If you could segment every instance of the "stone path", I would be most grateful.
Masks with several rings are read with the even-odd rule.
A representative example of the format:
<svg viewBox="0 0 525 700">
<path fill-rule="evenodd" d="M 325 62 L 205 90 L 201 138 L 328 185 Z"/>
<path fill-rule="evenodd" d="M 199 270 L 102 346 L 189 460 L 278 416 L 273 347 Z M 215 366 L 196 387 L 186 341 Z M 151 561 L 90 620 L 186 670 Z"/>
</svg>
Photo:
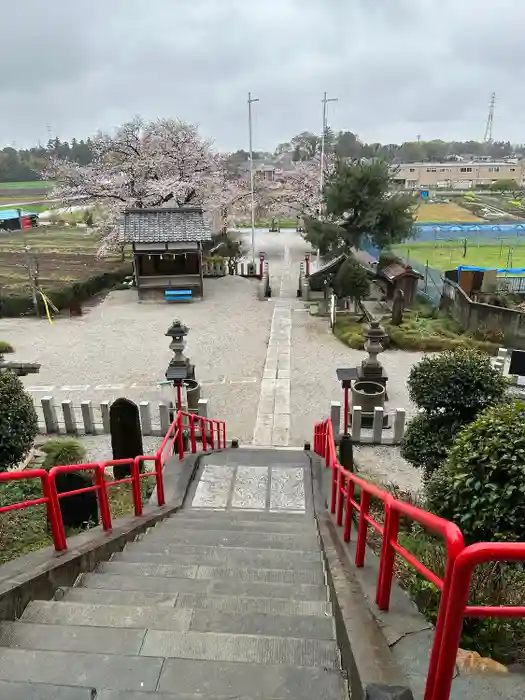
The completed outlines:
<svg viewBox="0 0 525 700">
<path fill-rule="evenodd" d="M 207 460 L 199 481 L 192 503 L 193 509 L 267 511 L 271 512 L 296 513 L 305 513 L 304 467 L 276 466 L 218 465 Z"/>
</svg>

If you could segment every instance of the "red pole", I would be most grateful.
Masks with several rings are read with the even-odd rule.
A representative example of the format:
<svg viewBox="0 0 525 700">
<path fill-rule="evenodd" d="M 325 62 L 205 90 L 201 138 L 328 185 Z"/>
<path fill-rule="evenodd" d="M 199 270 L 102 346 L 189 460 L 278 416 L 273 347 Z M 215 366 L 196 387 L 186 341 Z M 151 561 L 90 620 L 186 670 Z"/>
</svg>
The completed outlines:
<svg viewBox="0 0 525 700">
<path fill-rule="evenodd" d="M 182 387 L 181 383 L 177 383 L 176 387 L 177 393 L 177 411 L 181 411 L 182 409 Z"/>
<path fill-rule="evenodd" d="M 196 441 L 195 420 L 195 414 L 191 413 L 193 414 L 190 414 L 190 431 L 191 449 L 192 453 L 196 453 L 197 449 Z"/>
<path fill-rule="evenodd" d="M 54 544 L 56 551 L 63 551 L 67 549 L 67 544 L 64 527 L 61 514 L 58 496 L 56 489 L 55 480 L 50 478 L 48 473 L 41 477 L 42 483 L 43 495 L 48 499 L 47 506 L 48 517 Z"/>
<path fill-rule="evenodd" d="M 369 493 L 362 488 L 361 491 L 359 520 L 355 559 L 355 563 L 356 567 L 360 568 L 364 566 L 365 555 L 366 551 L 366 542 L 367 538 L 368 524 L 365 516 L 368 516 L 371 497 Z"/>
<path fill-rule="evenodd" d="M 343 522 L 343 508 L 345 499 L 343 493 L 345 486 L 345 476 L 341 467 L 339 470 L 339 476 L 337 490 L 337 516 L 336 521 L 338 526 L 341 526 Z"/>
<path fill-rule="evenodd" d="M 203 451 L 207 451 L 206 427 L 206 420 L 203 416 L 199 419 L 200 421 L 201 431 L 202 449 Z"/>
<path fill-rule="evenodd" d="M 179 458 L 181 461 L 184 457 L 184 449 L 183 422 L 183 418 L 182 413 L 178 412 L 178 428 L 177 426 L 178 433 L 178 452 Z"/>
<path fill-rule="evenodd" d="M 440 646 L 437 669 L 429 668 L 429 674 L 432 669 L 431 679 L 427 679 L 427 686 L 425 694 L 425 700 L 449 700 L 456 663 L 457 653 L 460 641 L 465 609 L 469 598 L 471 575 L 474 562 L 469 557 L 470 546 L 459 554 L 455 562 L 452 577 L 449 598 Z M 433 689 L 431 684 L 433 679 Z"/>
<path fill-rule="evenodd" d="M 348 477 L 346 499 L 346 507 L 344 527 L 344 541 L 350 541 L 351 531 L 351 527 L 353 511 L 353 507 L 352 502 L 354 495 L 355 486 L 350 475 Z"/>
<path fill-rule="evenodd" d="M 308 278 L 310 274 L 310 259 L 309 254 L 305 254 L 305 276 Z"/>
<path fill-rule="evenodd" d="M 348 387 L 344 387 L 344 434 L 347 435 L 349 427 L 349 391 Z"/>
<path fill-rule="evenodd" d="M 157 491 L 157 501 L 159 506 L 165 506 L 165 499 L 163 479 L 163 469 L 161 459 L 158 453 L 155 459 L 155 471 Z"/>
<path fill-rule="evenodd" d="M 140 484 L 140 457 L 136 457 L 133 461 L 131 469 L 132 481 L 132 491 L 134 504 L 134 508 L 135 516 L 141 516 L 143 511 L 142 504 L 142 498 Z"/>
<path fill-rule="evenodd" d="M 101 523 L 105 531 L 110 531 L 112 528 L 112 523 L 109 503 L 107 489 L 105 479 L 105 473 L 103 465 L 99 464 L 95 469 L 95 477 L 99 502 Z"/>
<path fill-rule="evenodd" d="M 399 527 L 399 513 L 396 509 L 392 507 L 394 499 L 390 497 L 385 504 L 385 509 L 386 513 L 380 562 L 376 602 L 380 610 L 384 611 L 388 611 L 389 607 L 394 571 L 395 551 L 391 544 L 397 542 Z"/>
<path fill-rule="evenodd" d="M 331 503 L 331 513 L 335 515 L 336 509 L 337 495 L 337 491 L 338 477 L 339 467 L 335 461 L 332 466 L 332 480 Z"/>
</svg>

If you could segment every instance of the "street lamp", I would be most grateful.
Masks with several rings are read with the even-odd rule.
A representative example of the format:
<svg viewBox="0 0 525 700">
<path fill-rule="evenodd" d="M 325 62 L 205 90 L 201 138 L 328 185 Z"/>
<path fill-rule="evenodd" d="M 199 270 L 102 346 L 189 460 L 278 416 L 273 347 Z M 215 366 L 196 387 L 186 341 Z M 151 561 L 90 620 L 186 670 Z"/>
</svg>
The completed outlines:
<svg viewBox="0 0 525 700">
<path fill-rule="evenodd" d="M 251 212 L 251 232 L 252 254 L 252 263 L 255 267 L 255 247 L 254 243 L 255 237 L 255 222 L 254 199 L 254 182 L 253 159 L 252 136 L 252 103 L 260 101 L 258 98 L 252 98 L 250 91 L 248 94 L 248 116 L 249 138 L 250 177 Z"/>
<path fill-rule="evenodd" d="M 324 96 L 322 102 L 323 107 L 322 114 L 322 125 L 321 148 L 321 160 L 320 183 L 320 192 L 322 196 L 322 192 L 324 183 L 324 170 L 325 148 L 325 134 L 327 126 L 327 104 L 330 102 L 334 102 L 338 101 L 338 98 L 327 98 L 327 92 L 324 92 Z M 320 214 L 321 212 L 321 204 L 320 206 Z"/>
</svg>

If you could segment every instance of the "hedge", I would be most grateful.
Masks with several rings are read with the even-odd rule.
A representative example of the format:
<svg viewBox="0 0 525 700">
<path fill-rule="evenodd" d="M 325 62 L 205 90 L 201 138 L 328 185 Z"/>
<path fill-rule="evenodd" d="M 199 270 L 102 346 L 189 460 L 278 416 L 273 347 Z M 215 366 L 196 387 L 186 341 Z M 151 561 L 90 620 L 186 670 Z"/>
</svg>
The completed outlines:
<svg viewBox="0 0 525 700">
<path fill-rule="evenodd" d="M 119 266 L 112 271 L 97 274 L 85 280 L 68 282 L 56 287 L 47 288 L 43 290 L 46 295 L 59 310 L 68 308 L 73 300 L 81 302 L 85 301 L 103 290 L 110 289 L 132 273 L 131 265 L 127 264 Z M 0 296 L 0 317 L 16 317 L 34 314 L 34 307 L 32 297 L 29 293 L 25 295 Z M 45 308 L 43 302 L 39 298 L 39 310 L 41 315 L 45 315 Z"/>
</svg>

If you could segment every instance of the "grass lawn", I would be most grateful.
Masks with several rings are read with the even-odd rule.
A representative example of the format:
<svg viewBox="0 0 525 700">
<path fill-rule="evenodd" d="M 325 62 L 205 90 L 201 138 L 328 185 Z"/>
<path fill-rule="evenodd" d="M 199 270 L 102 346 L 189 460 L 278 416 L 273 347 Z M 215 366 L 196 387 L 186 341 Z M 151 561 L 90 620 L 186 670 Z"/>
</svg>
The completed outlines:
<svg viewBox="0 0 525 700">
<path fill-rule="evenodd" d="M 475 241 L 467 241 L 467 250 L 464 256 L 464 246 L 461 241 L 419 242 L 409 242 L 394 247 L 395 253 L 405 260 L 410 260 L 424 266 L 427 262 L 429 266 L 442 271 L 454 269 L 461 265 L 495 268 L 515 267 L 525 267 L 525 245 L 519 245 L 509 244 L 509 240 L 498 243 L 486 242 L 479 239 Z"/>
<path fill-rule="evenodd" d="M 40 213 L 49 210 L 53 205 L 49 203 L 43 203 L 41 204 L 30 204 L 26 205 L 22 204 L 22 207 L 17 207 L 25 211 L 35 213 Z M 11 205 L 8 204 L 0 206 L 0 211 L 5 210 L 9 210 L 15 208 Z"/>
<path fill-rule="evenodd" d="M 454 320 L 425 303 L 418 303 L 412 310 L 405 312 L 403 323 L 399 326 L 394 326 L 389 322 L 382 322 L 388 335 L 390 348 L 413 351 L 439 351 L 451 349 L 458 347 L 474 347 L 495 355 L 498 349 L 498 344 L 482 339 L 477 339 L 465 334 Z M 353 314 L 338 314 L 334 335 L 342 342 L 350 347 L 357 349 L 363 349 L 364 340 L 363 331 L 363 324 L 358 322 Z"/>
<path fill-rule="evenodd" d="M 416 218 L 417 222 L 422 223 L 426 222 L 433 223 L 443 222 L 452 223 L 482 222 L 483 220 L 455 202 L 434 202 L 432 203 L 422 203 L 417 207 Z"/>
<path fill-rule="evenodd" d="M 27 189 L 25 190 L 35 189 L 50 188 L 53 186 L 53 182 L 49 181 L 35 180 L 37 181 L 13 182 L 0 182 L 0 191 L 5 190 L 18 190 Z"/>
</svg>

